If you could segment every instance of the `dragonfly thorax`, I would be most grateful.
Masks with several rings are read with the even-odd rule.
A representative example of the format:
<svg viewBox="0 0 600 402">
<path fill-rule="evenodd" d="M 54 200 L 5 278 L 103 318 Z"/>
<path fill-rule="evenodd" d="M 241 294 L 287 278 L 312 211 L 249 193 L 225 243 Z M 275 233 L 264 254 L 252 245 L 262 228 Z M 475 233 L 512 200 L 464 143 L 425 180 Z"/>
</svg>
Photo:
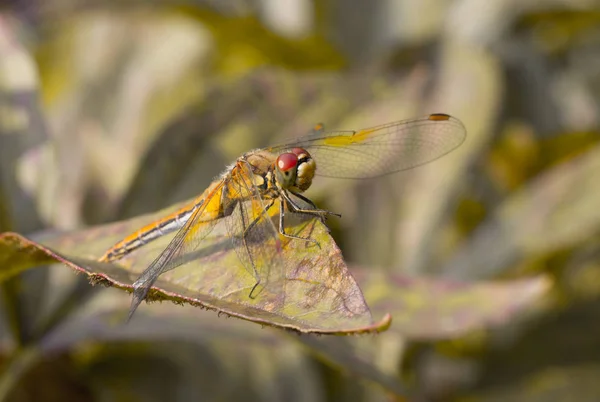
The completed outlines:
<svg viewBox="0 0 600 402">
<path fill-rule="evenodd" d="M 316 170 L 316 164 L 308 152 L 302 148 L 294 148 L 289 152 L 283 153 L 278 156 L 275 163 L 275 178 L 278 186 L 285 190 L 295 191 L 300 193 L 306 191 L 310 186 Z"/>
</svg>

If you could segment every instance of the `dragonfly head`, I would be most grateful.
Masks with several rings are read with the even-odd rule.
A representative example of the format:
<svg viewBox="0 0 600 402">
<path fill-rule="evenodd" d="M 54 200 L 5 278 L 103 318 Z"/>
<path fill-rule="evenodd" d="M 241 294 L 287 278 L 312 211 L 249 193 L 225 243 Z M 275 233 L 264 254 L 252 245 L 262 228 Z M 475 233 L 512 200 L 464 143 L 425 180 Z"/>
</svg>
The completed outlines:
<svg viewBox="0 0 600 402">
<path fill-rule="evenodd" d="M 312 182 L 316 169 L 316 164 L 308 152 L 302 148 L 294 148 L 289 152 L 280 154 L 277 158 L 276 163 L 275 175 L 277 181 L 281 188 L 298 192 L 303 192 L 309 188 Z"/>
</svg>

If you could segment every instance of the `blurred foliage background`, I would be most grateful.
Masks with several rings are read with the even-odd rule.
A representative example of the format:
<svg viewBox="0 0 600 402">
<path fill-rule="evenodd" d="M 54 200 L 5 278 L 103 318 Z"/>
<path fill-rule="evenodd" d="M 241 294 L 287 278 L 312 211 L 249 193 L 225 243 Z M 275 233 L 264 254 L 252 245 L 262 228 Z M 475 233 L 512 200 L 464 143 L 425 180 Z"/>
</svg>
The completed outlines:
<svg viewBox="0 0 600 402">
<path fill-rule="evenodd" d="M 200 193 L 222 169 L 244 151 L 305 133 L 318 121 L 330 128 L 355 129 L 434 112 L 450 113 L 464 122 L 469 137 L 459 150 L 425 167 L 372 181 L 316 180 L 308 195 L 321 207 L 341 213 L 344 218 L 328 220 L 333 235 L 362 285 L 373 275 L 435 281 L 405 303 L 388 333 L 351 339 L 302 337 L 186 307 L 151 304 L 127 327 L 114 314 L 128 308 L 128 294 L 111 289 L 98 289 L 63 266 L 32 270 L 0 284 L 0 399 L 20 401 L 309 400 L 396 400 L 401 394 L 432 401 L 597 401 L 600 394 L 600 146 L 600 3 L 595 0 L 353 0 L 157 0 L 149 1 L 17 0 L 0 2 L 0 231 L 70 230 L 148 213 Z M 456 287 L 507 285 L 504 299 L 522 298 L 519 279 L 542 278 L 547 292 L 518 313 L 497 300 L 494 318 L 461 328 L 435 304 L 449 288 L 460 290 L 449 302 L 477 306 L 501 296 L 485 287 L 477 294 Z M 417 317 L 401 312 L 432 303 L 439 312 Z M 364 287 L 367 301 L 377 300 L 377 289 Z M 407 280 L 398 291 L 407 293 L 417 285 Z"/>
</svg>

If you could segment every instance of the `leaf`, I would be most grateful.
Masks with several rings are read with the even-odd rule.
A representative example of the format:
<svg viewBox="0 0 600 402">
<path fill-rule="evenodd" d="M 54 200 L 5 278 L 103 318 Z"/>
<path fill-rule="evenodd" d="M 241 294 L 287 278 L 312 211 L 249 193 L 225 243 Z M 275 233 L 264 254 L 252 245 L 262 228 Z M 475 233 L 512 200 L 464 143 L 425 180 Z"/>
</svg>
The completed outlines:
<svg viewBox="0 0 600 402">
<path fill-rule="evenodd" d="M 381 336 L 391 339 L 428 340 L 446 339 L 463 335 L 471 331 L 486 327 L 502 325 L 525 311 L 544 294 L 550 282 L 544 277 L 502 282 L 464 283 L 445 279 L 423 278 L 414 278 L 364 269 L 357 269 L 353 271 L 369 299 L 374 312 L 391 311 L 396 318 L 389 331 Z M 169 305 L 162 305 L 140 311 L 127 326 L 114 325 L 127 311 L 128 306 L 122 299 L 106 295 L 95 303 L 100 307 L 91 310 L 87 308 L 40 341 L 45 351 L 54 353 L 71 348 L 82 342 L 129 340 L 165 340 L 169 339 L 211 343 L 217 339 L 225 339 L 229 342 L 264 343 L 275 346 L 282 342 L 275 332 L 243 327 L 240 322 L 223 320 L 193 309 L 176 309 Z M 290 340 L 301 343 L 328 365 L 344 369 L 361 378 L 367 379 L 398 395 L 406 395 L 409 391 L 395 378 L 378 367 L 372 340 L 368 338 L 331 339 L 327 337 L 299 336 L 290 335 Z"/>
<path fill-rule="evenodd" d="M 218 371 L 217 367 L 227 360 L 227 353 L 235 356 L 236 366 L 262 367 L 266 357 L 278 372 L 290 368 L 289 355 L 294 348 L 290 343 L 299 343 L 328 365 L 346 370 L 359 378 L 367 379 L 398 395 L 405 395 L 406 391 L 397 377 L 378 369 L 373 353 L 373 343 L 370 337 L 337 338 L 290 334 L 246 325 L 241 320 L 225 320 L 207 312 L 189 308 L 178 308 L 170 304 L 163 304 L 139 311 L 127 325 L 115 325 L 127 314 L 129 307 L 129 299 L 120 295 L 104 293 L 98 295 L 92 304 L 87 305 L 44 336 L 40 341 L 40 347 L 45 354 L 55 354 L 74 349 L 80 345 L 98 342 L 145 341 L 162 341 L 187 342 L 200 345 L 211 351 L 224 350 L 226 354 L 211 364 L 212 369 Z M 279 362 L 271 353 L 281 356 L 281 351 L 285 351 L 286 361 Z M 360 350 L 356 344 L 360 341 L 371 348 Z M 294 360 L 295 364 L 301 359 L 298 355 Z"/>
<path fill-rule="evenodd" d="M 430 110 L 442 110 L 461 119 L 467 130 L 467 139 L 460 148 L 437 161 L 410 172 L 407 176 L 405 186 L 395 186 L 397 202 L 403 218 L 390 229 L 399 233 L 396 241 L 398 246 L 394 248 L 396 260 L 404 272 L 418 273 L 429 272 L 440 263 L 437 250 L 445 246 L 439 242 L 446 238 L 444 233 L 448 224 L 448 216 L 457 197 L 464 189 L 465 180 L 473 160 L 482 150 L 486 148 L 494 131 L 493 126 L 499 106 L 502 102 L 501 85 L 502 68 L 497 61 L 485 54 L 454 40 L 446 40 L 442 46 L 443 50 L 440 54 L 440 71 L 439 84 L 431 103 L 424 107 Z M 473 82 L 472 86 L 456 86 L 455 82 Z M 472 104 L 478 104 L 478 113 L 472 113 Z"/>
<path fill-rule="evenodd" d="M 249 326 L 238 320 L 229 320 L 199 309 L 183 308 L 169 304 L 158 304 L 149 309 L 141 309 L 127 325 L 117 325 L 128 312 L 130 299 L 123 295 L 116 295 L 111 292 L 98 295 L 95 300 L 48 332 L 40 341 L 40 346 L 45 353 L 60 353 L 75 348 L 80 345 L 93 342 L 128 341 L 165 341 L 172 340 L 203 343 L 215 339 L 236 343 L 265 343 L 273 345 L 281 341 L 276 332 Z"/>
<path fill-rule="evenodd" d="M 600 190 L 597 185 L 600 168 L 600 145 L 580 156 L 547 171 L 535 179 L 522 190 L 510 196 L 497 210 L 494 215 L 480 226 L 465 246 L 440 270 L 455 278 L 467 278 L 472 279 L 493 276 L 523 256 L 533 256 L 556 251 L 581 242 L 597 232 L 600 225 Z"/>
<path fill-rule="evenodd" d="M 376 365 L 377 359 L 370 341 L 370 348 L 366 346 L 362 339 L 348 339 L 316 338 L 313 336 L 306 336 L 302 335 L 296 340 L 306 346 L 320 359 L 332 366 L 342 370 L 346 370 L 360 378 L 369 380 L 400 396 L 414 393 L 414 391 L 406 388 L 396 376 L 386 373 Z"/>
<path fill-rule="evenodd" d="M 530 307 L 544 295 L 550 286 L 550 281 L 542 276 L 516 280 L 471 283 L 443 278 L 413 277 L 395 274 L 388 274 L 371 270 L 353 270 L 374 312 L 389 311 L 394 317 L 394 323 L 389 330 L 410 339 L 433 340 L 459 337 L 471 331 L 493 325 L 502 325 Z"/>
<path fill-rule="evenodd" d="M 148 300 L 169 300 L 179 303 L 185 302 L 258 323 L 307 333 L 344 334 L 383 331 L 389 326 L 391 318 L 388 314 L 379 323 L 374 323 L 361 291 L 345 265 L 340 251 L 329 235 L 326 227 L 320 221 L 291 214 L 287 231 L 300 236 L 310 236 L 321 244 L 321 250 L 307 242 L 285 239 L 283 251 L 291 256 L 292 265 L 286 268 L 283 295 L 266 290 L 253 299 L 248 297 L 256 280 L 242 268 L 227 236 L 216 227 L 205 241 L 205 247 L 186 259 L 179 267 L 162 275 L 148 295 Z M 166 246 L 173 236 L 165 236 L 131 253 L 114 265 L 96 261 L 104 251 L 119 240 L 168 212 L 162 211 L 156 214 L 60 236 L 42 238 L 43 245 L 11 232 L 0 236 L 0 280 L 37 265 L 58 261 L 90 276 L 91 281 L 131 291 L 132 283 Z"/>
<path fill-rule="evenodd" d="M 531 375 L 523 375 L 511 382 L 504 381 L 498 385 L 487 387 L 483 390 L 469 395 L 467 399 L 474 402 L 480 401 L 493 402 L 509 401 L 520 402 L 533 402 L 564 401 L 593 402 L 597 401 L 600 390 L 598 383 L 598 377 L 600 373 L 600 367 L 592 362 L 574 365 L 550 365 L 539 369 L 539 371 Z"/>
<path fill-rule="evenodd" d="M 13 24 L 3 22 L 2 39 L 0 45 L 0 85 L 0 231 L 13 230 L 28 232 L 36 230 L 43 225 L 38 212 L 38 202 L 31 196 L 40 188 L 39 161 L 42 157 L 46 142 L 49 138 L 47 128 L 43 121 L 43 114 L 39 107 L 35 61 L 19 40 L 16 28 Z M 0 286 L 4 314 L 3 323 L 5 329 L 16 342 L 25 343 L 33 338 L 34 322 L 38 315 L 47 283 L 46 271 L 29 272 L 21 277 L 16 277 Z M 15 76 L 21 77 L 14 81 Z"/>
</svg>

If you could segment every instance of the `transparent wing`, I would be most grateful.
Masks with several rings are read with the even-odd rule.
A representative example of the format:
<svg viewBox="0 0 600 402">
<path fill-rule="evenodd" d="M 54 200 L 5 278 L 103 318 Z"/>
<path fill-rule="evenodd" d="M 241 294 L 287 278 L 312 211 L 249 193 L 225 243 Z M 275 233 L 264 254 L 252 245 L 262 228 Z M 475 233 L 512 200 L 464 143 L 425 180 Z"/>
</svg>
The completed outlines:
<svg viewBox="0 0 600 402">
<path fill-rule="evenodd" d="M 220 184 L 215 187 L 212 192 L 205 197 L 190 217 L 186 223 L 177 233 L 167 246 L 149 266 L 142 273 L 133 285 L 134 290 L 129 315 L 130 320 L 139 305 L 145 298 L 150 289 L 160 275 L 177 267 L 185 262 L 182 257 L 191 252 L 199 248 L 200 244 L 213 229 L 218 221 L 217 219 L 206 221 L 202 220 L 207 208 L 219 207 L 220 199 L 225 182 L 224 179 Z"/>
<path fill-rule="evenodd" d="M 270 152 L 279 153 L 294 147 L 304 148 L 311 154 L 317 165 L 316 174 L 320 176 L 343 178 L 370 178 L 408 169 L 428 163 L 450 152 L 463 143 L 466 137 L 465 127 L 457 118 L 443 114 L 433 114 L 423 117 L 395 122 L 356 131 L 329 131 L 313 130 L 313 133 L 289 143 L 267 148 Z"/>
<path fill-rule="evenodd" d="M 267 286 L 270 292 L 283 295 L 281 291 L 284 281 L 285 265 L 282 254 L 278 231 L 269 213 L 269 208 L 278 209 L 277 200 L 264 200 L 259 189 L 253 183 L 251 166 L 246 162 L 240 162 L 232 173 L 232 179 L 228 184 L 227 190 L 231 198 L 235 198 L 240 200 L 231 214 L 225 218 L 225 223 L 234 248 L 242 264 L 246 269 L 256 280 L 256 285 L 248 295 L 254 299 Z"/>
</svg>

